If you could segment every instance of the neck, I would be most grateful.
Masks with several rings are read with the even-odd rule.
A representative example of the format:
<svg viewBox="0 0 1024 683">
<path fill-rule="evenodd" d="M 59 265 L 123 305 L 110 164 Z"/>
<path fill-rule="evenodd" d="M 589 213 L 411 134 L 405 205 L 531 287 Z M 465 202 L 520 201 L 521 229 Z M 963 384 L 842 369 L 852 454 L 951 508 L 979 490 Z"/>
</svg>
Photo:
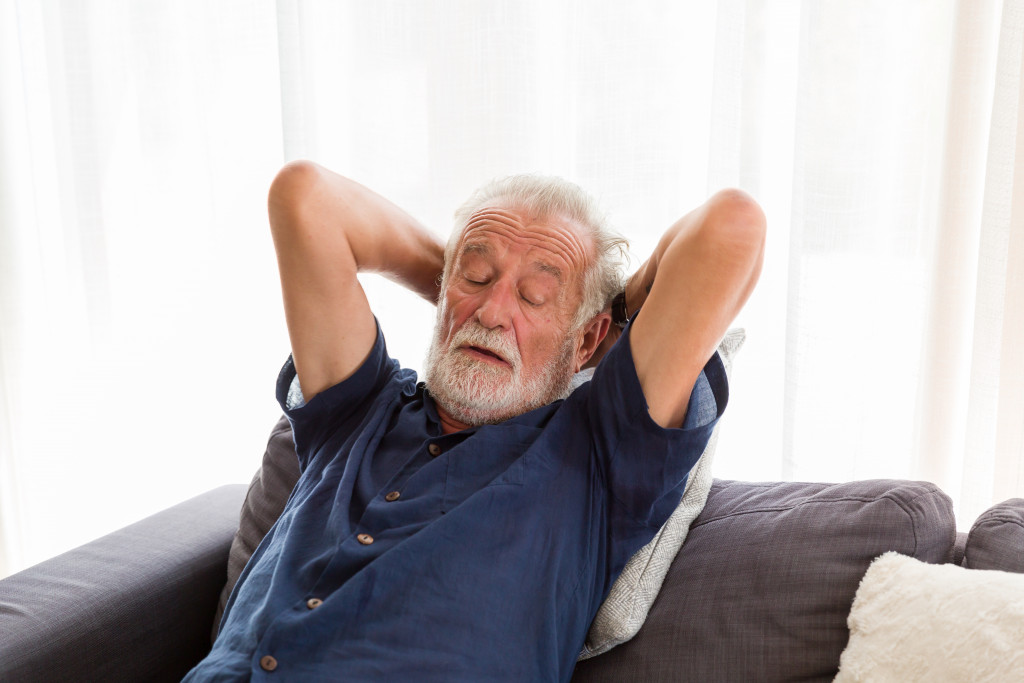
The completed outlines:
<svg viewBox="0 0 1024 683">
<path fill-rule="evenodd" d="M 462 422 L 456 419 L 444 410 L 440 404 L 434 401 L 437 411 L 441 426 L 442 433 L 447 435 L 453 433 L 469 428 L 471 425 Z"/>
</svg>

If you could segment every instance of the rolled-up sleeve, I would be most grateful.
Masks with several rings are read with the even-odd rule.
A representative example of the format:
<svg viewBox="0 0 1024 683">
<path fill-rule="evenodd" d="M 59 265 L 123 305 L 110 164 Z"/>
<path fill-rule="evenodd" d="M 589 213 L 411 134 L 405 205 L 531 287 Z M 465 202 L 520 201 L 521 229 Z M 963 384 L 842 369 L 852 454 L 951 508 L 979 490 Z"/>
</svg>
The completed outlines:
<svg viewBox="0 0 1024 683">
<path fill-rule="evenodd" d="M 288 357 L 278 376 L 276 391 L 277 400 L 291 424 L 298 457 L 303 470 L 325 441 L 338 426 L 352 421 L 357 413 L 366 411 L 370 398 L 376 396 L 394 373 L 399 371 L 398 363 L 389 357 L 382 332 L 378 323 L 376 340 L 368 356 L 351 376 L 319 393 L 307 402 L 302 396 L 292 356 Z"/>
<path fill-rule="evenodd" d="M 688 474 L 702 454 L 714 428 L 728 401 L 728 384 L 724 366 L 717 351 L 707 362 L 691 391 L 684 424 L 678 428 L 663 428 L 651 418 L 633 361 L 630 345 L 630 325 L 597 368 L 588 395 L 588 411 L 597 457 L 613 502 L 635 521 L 649 527 L 660 527 L 677 503 Z M 674 496 L 674 501 L 663 501 L 664 496 Z"/>
</svg>

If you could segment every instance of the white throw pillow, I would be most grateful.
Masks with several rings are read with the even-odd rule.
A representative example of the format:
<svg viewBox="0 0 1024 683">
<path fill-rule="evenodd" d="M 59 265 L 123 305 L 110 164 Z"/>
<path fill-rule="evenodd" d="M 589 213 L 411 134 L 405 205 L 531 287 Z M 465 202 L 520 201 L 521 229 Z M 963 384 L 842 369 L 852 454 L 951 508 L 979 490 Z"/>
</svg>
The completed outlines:
<svg viewBox="0 0 1024 683">
<path fill-rule="evenodd" d="M 1024 680 L 1024 575 L 994 570 L 973 570 L 949 564 L 933 565 L 891 551 L 878 557 L 869 568 L 859 586 L 848 620 L 850 640 L 841 657 L 837 683 L 872 682 L 949 681 L 996 682 Z"/>
<path fill-rule="evenodd" d="M 676 509 L 651 541 L 632 556 L 615 582 L 592 622 L 579 660 L 595 656 L 631 639 L 644 623 L 649 610 L 659 591 L 669 568 L 685 539 L 691 524 L 704 508 L 712 482 L 711 466 L 717 442 L 720 422 L 715 427 L 704 451 L 691 471 L 681 500 Z M 729 378 L 733 359 L 745 340 L 745 329 L 737 328 L 728 331 L 717 349 Z"/>
</svg>

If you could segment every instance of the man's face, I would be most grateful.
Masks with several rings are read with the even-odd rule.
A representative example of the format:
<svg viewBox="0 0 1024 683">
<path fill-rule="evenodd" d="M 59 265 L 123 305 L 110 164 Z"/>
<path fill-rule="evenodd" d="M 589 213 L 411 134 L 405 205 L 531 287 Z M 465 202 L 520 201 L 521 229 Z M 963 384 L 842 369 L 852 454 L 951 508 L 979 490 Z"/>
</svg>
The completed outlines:
<svg viewBox="0 0 1024 683">
<path fill-rule="evenodd" d="M 442 408 L 459 421 L 469 425 L 499 422 L 550 402 L 564 395 L 575 370 L 583 332 L 570 330 L 571 322 L 582 297 L 582 277 L 592 250 L 590 240 L 578 226 L 557 216 L 534 216 L 525 210 L 496 206 L 480 210 L 471 217 L 458 242 L 439 305 L 437 322 L 426 364 L 426 384 Z"/>
</svg>

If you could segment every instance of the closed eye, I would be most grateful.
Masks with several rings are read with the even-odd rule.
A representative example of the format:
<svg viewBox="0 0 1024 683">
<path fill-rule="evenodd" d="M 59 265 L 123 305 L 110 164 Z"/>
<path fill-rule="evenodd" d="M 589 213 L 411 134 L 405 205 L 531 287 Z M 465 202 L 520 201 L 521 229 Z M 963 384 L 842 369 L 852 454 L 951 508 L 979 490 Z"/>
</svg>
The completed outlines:
<svg viewBox="0 0 1024 683">
<path fill-rule="evenodd" d="M 544 302 L 537 300 L 538 301 L 532 300 L 525 295 L 520 292 L 520 298 L 526 303 L 532 307 L 539 307 Z"/>
</svg>

